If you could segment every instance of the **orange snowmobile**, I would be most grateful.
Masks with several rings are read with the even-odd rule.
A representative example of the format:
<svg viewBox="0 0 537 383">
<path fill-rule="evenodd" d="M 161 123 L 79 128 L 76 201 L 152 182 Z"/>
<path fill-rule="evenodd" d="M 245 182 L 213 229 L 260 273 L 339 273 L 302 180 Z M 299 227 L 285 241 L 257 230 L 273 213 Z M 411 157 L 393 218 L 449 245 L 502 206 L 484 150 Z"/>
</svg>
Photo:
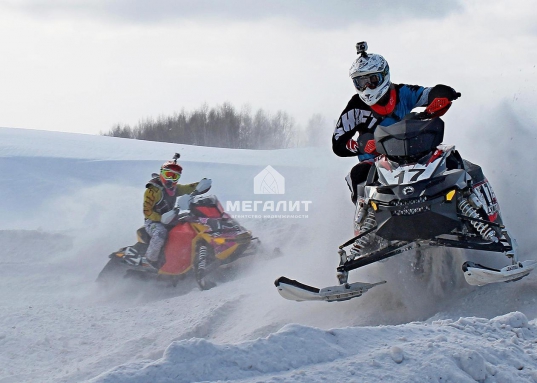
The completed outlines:
<svg viewBox="0 0 537 383">
<path fill-rule="evenodd" d="M 149 244 L 150 238 L 143 226 L 137 230 L 138 240 L 136 244 L 122 248 L 109 255 L 110 259 L 98 276 L 97 281 L 109 281 L 119 276 L 124 277 L 136 276 L 141 277 L 153 277 L 161 279 L 169 279 L 174 286 L 188 273 L 192 271 L 201 290 L 206 290 L 216 285 L 205 277 L 220 266 L 255 253 L 260 242 L 250 232 L 224 211 L 216 196 L 212 195 L 202 195 L 211 188 L 211 180 L 203 179 L 192 194 L 182 196 L 177 198 L 174 209 L 177 213 L 176 217 L 169 224 L 170 229 L 167 241 L 161 253 L 158 270 L 150 265 L 144 256 Z"/>
</svg>

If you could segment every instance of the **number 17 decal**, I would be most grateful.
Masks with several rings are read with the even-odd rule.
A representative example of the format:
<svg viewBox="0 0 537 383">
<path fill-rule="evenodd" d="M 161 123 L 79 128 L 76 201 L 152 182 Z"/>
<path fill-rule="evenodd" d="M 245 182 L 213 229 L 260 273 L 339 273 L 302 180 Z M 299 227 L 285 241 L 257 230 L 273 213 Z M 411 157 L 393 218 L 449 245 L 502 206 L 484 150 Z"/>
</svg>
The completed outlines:
<svg viewBox="0 0 537 383">
<path fill-rule="evenodd" d="M 410 175 L 406 178 L 411 178 L 405 182 L 407 183 L 417 181 L 421 175 L 425 172 L 426 169 L 411 169 L 406 171 L 401 171 L 399 175 L 397 176 L 398 180 L 399 185 L 400 184 L 404 183 L 405 179 L 405 174 L 409 174 Z"/>
</svg>

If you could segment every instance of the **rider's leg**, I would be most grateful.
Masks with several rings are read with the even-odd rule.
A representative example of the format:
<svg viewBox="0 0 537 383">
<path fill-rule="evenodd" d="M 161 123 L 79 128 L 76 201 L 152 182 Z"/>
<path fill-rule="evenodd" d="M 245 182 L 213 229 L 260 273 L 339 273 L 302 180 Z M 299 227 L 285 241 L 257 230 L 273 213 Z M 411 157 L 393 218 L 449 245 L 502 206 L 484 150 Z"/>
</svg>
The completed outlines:
<svg viewBox="0 0 537 383">
<path fill-rule="evenodd" d="M 150 235 L 151 239 L 147 250 L 145 256 L 148 261 L 155 263 L 159 261 L 159 257 L 161 250 L 165 243 L 167 238 L 168 232 L 166 228 L 162 223 L 146 219 L 144 225 L 147 232 Z"/>
<path fill-rule="evenodd" d="M 363 189 L 358 186 L 365 183 L 372 165 L 368 160 L 367 162 L 361 162 L 354 166 L 346 177 L 345 179 L 351 192 L 351 200 L 356 206 L 354 225 L 355 235 L 358 235 L 360 227 L 363 222 L 364 217 L 367 212 L 367 207 L 364 201 Z M 348 276 L 348 272 L 344 271 L 345 272 L 338 272 L 337 277 L 340 284 L 347 283 Z M 340 258 L 340 266 L 348 261 L 348 256 L 344 250 L 340 250 L 338 254 Z"/>
<path fill-rule="evenodd" d="M 363 191 L 363 187 L 366 183 L 370 171 L 372 166 L 371 160 L 366 162 L 361 162 L 354 167 L 346 178 L 349 187 L 351 191 L 351 198 L 356 206 L 354 221 L 354 231 L 356 237 L 364 228 L 364 226 L 368 218 L 368 208 Z M 362 242 L 363 242 L 368 238 L 363 238 Z"/>
<path fill-rule="evenodd" d="M 371 168 L 372 163 L 368 161 L 364 161 L 359 163 L 353 167 L 349 173 L 345 178 L 348 186 L 351 192 L 351 199 L 354 204 L 356 204 L 359 197 L 364 197 L 359 195 L 358 185 L 363 183 L 367 180 L 368 174 Z"/>
</svg>

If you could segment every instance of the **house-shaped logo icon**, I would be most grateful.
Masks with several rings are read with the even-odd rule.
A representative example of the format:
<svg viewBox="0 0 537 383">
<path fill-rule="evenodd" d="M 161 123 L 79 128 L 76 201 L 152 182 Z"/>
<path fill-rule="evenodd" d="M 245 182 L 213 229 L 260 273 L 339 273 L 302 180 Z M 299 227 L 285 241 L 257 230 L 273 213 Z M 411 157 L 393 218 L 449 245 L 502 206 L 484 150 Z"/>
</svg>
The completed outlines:
<svg viewBox="0 0 537 383">
<path fill-rule="evenodd" d="M 270 165 L 263 169 L 260 173 L 254 177 L 254 194 L 285 194 L 285 180 L 283 176 L 273 168 Z"/>
</svg>

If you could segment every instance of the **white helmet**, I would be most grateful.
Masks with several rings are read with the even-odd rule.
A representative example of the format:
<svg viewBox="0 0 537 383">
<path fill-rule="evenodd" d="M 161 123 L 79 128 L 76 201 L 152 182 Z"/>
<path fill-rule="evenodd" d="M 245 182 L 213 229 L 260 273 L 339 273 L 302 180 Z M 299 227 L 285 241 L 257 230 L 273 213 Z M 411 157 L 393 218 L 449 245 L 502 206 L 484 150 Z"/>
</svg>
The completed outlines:
<svg viewBox="0 0 537 383">
<path fill-rule="evenodd" d="M 367 43 L 361 42 L 356 45 L 358 53 L 362 55 L 354 61 L 349 71 L 349 75 L 353 81 L 354 85 L 361 100 L 370 106 L 378 102 L 380 98 L 386 94 L 390 86 L 390 76 L 388 63 L 383 56 L 376 54 L 366 54 Z"/>
</svg>

